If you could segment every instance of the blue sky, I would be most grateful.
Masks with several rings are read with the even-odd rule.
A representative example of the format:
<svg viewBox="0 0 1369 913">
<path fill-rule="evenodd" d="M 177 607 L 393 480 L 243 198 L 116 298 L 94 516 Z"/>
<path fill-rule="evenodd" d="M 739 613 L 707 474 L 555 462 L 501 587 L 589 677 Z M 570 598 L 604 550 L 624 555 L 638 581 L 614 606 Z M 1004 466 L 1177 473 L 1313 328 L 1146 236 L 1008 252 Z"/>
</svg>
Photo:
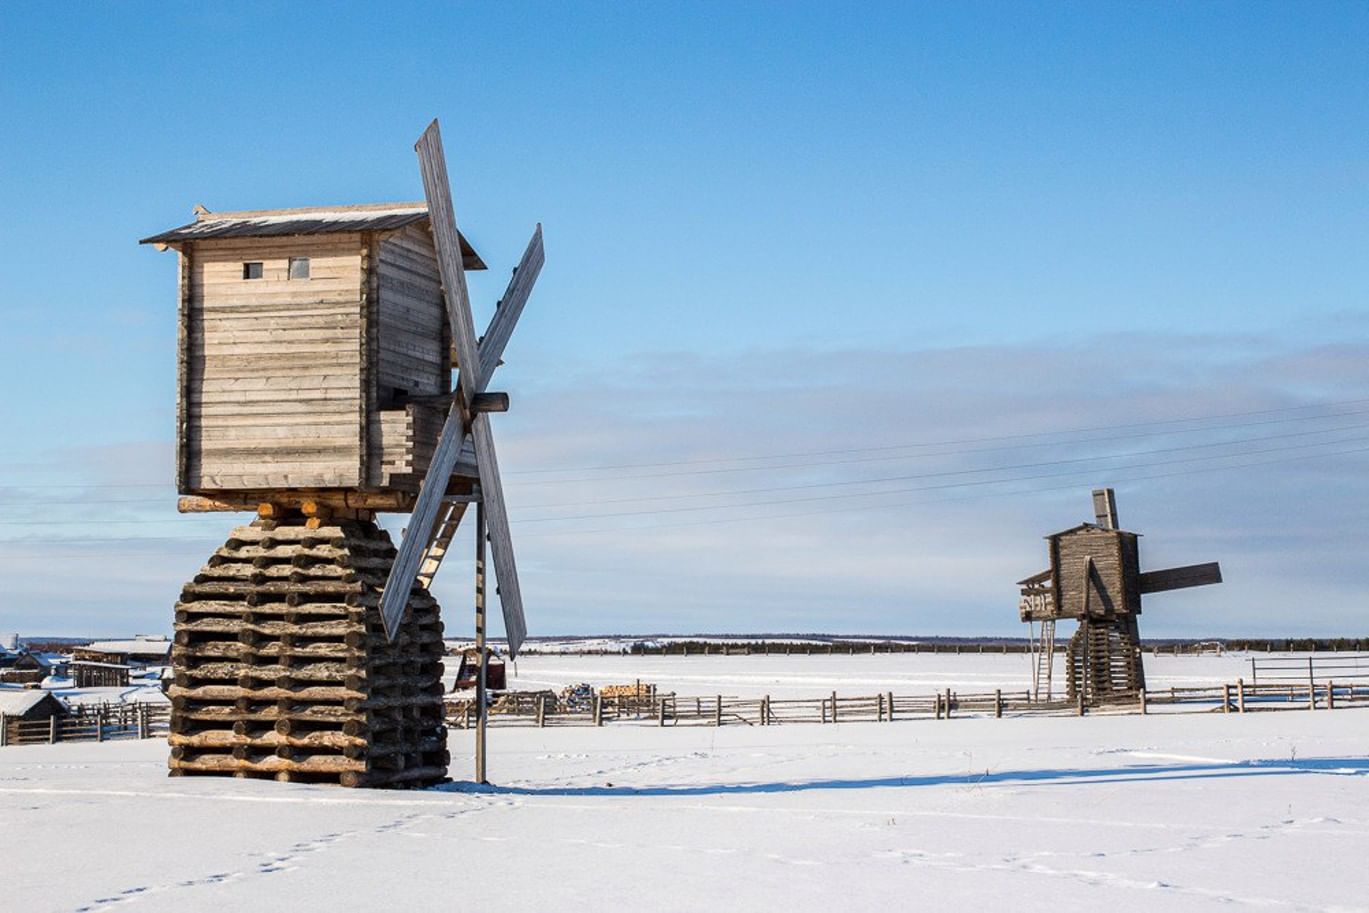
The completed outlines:
<svg viewBox="0 0 1369 913">
<path fill-rule="evenodd" d="M 517 405 L 499 424 L 534 632 L 760 630 L 1016 633 L 1013 581 L 1043 562 L 1039 534 L 1083 520 L 1092 483 L 1118 484 L 1124 523 L 1145 533 L 1150 564 L 1222 558 L 1229 582 L 1220 589 L 1156 597 L 1146 633 L 1364 633 L 1364 453 L 1332 454 L 1330 445 L 1261 456 L 1279 463 L 1243 470 L 1232 461 L 1125 470 L 1129 454 L 1213 441 L 1213 454 L 1355 438 L 1351 401 L 1368 396 L 1369 8 L 1362 4 L 686 4 L 341 5 L 17 6 L 0 9 L 0 222 L 4 455 L 0 455 L 0 565 L 16 584 L 0 601 L 0 628 L 63 634 L 167 628 L 176 591 L 233 522 L 227 517 L 177 517 L 169 506 L 175 339 L 173 257 L 135 246 L 137 238 L 188 220 L 194 202 L 219 210 L 421 198 L 412 142 L 432 116 L 442 118 L 461 225 L 494 269 L 472 282 L 481 323 L 536 220 L 545 224 L 549 262 L 499 377 Z M 744 508 L 785 494 L 710 495 L 1097 457 L 1078 478 L 888 496 L 873 482 L 869 498 Z M 722 472 L 694 477 L 592 467 L 789 454 L 1055 431 L 1030 451 L 901 453 L 906 461 L 816 466 L 812 457 L 707 465 Z M 1174 435 L 1082 444 L 1068 429 L 1273 410 L 1282 424 Z M 449 570 L 438 595 L 457 606 L 467 599 L 463 572 Z M 558 503 L 564 516 L 637 512 L 594 522 L 550 520 Z M 1327 433 L 1245 444 L 1245 438 L 1312 429 Z"/>
</svg>

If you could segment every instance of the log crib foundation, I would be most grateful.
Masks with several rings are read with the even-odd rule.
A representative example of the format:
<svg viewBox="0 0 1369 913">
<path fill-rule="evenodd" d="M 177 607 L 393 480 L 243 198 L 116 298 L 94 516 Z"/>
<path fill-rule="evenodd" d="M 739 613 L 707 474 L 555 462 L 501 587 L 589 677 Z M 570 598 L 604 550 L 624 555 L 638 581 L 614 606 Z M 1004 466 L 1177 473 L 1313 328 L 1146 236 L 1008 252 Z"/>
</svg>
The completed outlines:
<svg viewBox="0 0 1369 913">
<path fill-rule="evenodd" d="M 442 709 L 442 625 L 437 602 L 419 584 L 413 587 L 404 621 L 394 642 L 387 641 L 378 607 L 380 593 L 396 554 L 388 534 L 371 519 L 352 519 L 323 525 L 302 515 L 259 520 L 236 529 L 183 591 L 176 608 L 169 765 L 171 775 L 203 774 L 378 787 L 420 787 L 446 781 L 449 760 Z"/>
</svg>

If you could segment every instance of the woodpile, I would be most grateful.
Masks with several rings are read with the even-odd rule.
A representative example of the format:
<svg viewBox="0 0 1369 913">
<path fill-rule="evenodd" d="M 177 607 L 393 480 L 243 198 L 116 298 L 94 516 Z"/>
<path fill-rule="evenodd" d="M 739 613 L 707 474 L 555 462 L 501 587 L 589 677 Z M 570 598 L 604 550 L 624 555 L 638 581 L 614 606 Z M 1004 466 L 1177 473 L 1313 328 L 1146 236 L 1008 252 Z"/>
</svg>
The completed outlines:
<svg viewBox="0 0 1369 913">
<path fill-rule="evenodd" d="M 424 786 L 445 780 L 449 761 L 442 707 L 442 626 L 436 601 L 423 588 L 415 586 L 398 637 L 388 642 L 378 608 L 379 595 L 396 552 L 387 533 L 369 519 L 326 525 L 300 519 L 260 520 L 236 529 L 183 591 L 176 612 L 170 735 L 172 775 L 213 774 L 338 783 L 347 786 Z"/>
</svg>

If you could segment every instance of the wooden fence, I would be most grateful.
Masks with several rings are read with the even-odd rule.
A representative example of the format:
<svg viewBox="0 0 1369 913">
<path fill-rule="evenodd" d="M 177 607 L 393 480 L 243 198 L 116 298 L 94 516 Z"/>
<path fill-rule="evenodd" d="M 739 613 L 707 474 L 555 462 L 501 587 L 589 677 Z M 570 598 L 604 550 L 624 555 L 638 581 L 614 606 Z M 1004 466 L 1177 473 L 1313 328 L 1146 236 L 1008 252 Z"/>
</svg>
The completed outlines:
<svg viewBox="0 0 1369 913">
<path fill-rule="evenodd" d="M 1113 696 L 1108 702 L 1089 706 L 1068 700 L 1032 701 L 1029 691 L 958 692 L 952 689 L 917 696 L 887 692 L 871 695 L 792 698 L 751 698 L 721 695 L 687 697 L 643 687 L 640 692 L 603 697 L 597 694 L 584 706 L 568 706 L 550 692 L 505 692 L 490 709 L 491 725 L 556 726 L 601 726 L 611 723 L 669 726 L 781 725 L 952 719 L 958 717 L 1014 717 L 1164 712 L 1244 713 L 1283 710 L 1328 710 L 1369 707 L 1369 682 L 1243 682 L 1209 686 L 1175 687 Z M 68 716 L 32 721 L 0 717 L 0 746 L 159 737 L 168 733 L 170 709 L 168 704 L 132 703 L 77 706 Z M 446 702 L 447 725 L 458 728 L 474 727 L 476 716 L 474 701 L 465 699 Z"/>
<path fill-rule="evenodd" d="M 1195 687 L 1178 687 L 1110 696 L 1108 701 L 1090 705 L 1070 700 L 1032 701 L 1029 691 L 961 693 L 950 689 L 926 695 L 897 695 L 892 692 L 858 696 L 831 695 L 819 698 L 753 698 L 719 695 L 690 697 L 654 692 L 637 696 L 594 697 L 588 706 L 564 707 L 551 692 L 506 693 L 489 709 L 491 725 L 526 725 L 542 727 L 568 725 L 601 726 L 619 721 L 661 726 L 692 725 L 718 726 L 731 725 L 765 726 L 796 723 L 887 722 L 918 719 L 941 720 L 959 716 L 1008 717 L 1063 715 L 1149 713 L 1153 708 L 1184 712 L 1252 712 L 1295 709 L 1336 709 L 1369 706 L 1369 684 L 1341 683 L 1312 683 L 1248 684 L 1240 680 L 1233 684 Z M 447 701 L 447 724 L 457 728 L 474 727 L 477 709 L 472 699 Z"/>
<path fill-rule="evenodd" d="M 31 721 L 0 716 L 0 746 L 80 741 L 101 741 L 123 739 L 163 737 L 169 730 L 170 704 L 140 702 L 119 704 L 77 705 L 69 715 Z"/>
</svg>

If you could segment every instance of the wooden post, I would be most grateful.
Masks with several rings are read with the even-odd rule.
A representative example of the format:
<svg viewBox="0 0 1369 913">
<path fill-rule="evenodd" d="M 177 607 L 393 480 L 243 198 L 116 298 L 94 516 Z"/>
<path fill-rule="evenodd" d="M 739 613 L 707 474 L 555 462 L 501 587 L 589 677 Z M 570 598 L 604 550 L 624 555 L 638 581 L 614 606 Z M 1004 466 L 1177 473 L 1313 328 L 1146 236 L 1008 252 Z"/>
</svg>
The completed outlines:
<svg viewBox="0 0 1369 913">
<path fill-rule="evenodd" d="M 1328 681 L 1326 688 L 1326 709 L 1331 710 L 1335 709 L 1334 686 L 1333 682 Z"/>
<path fill-rule="evenodd" d="M 1311 710 L 1316 710 L 1315 687 L 1313 659 L 1310 654 L 1307 659 L 1308 667 L 1309 708 Z"/>
<path fill-rule="evenodd" d="M 1001 718 L 1003 711 L 1003 705 L 1001 689 L 995 689 L 995 718 Z"/>
<path fill-rule="evenodd" d="M 596 693 L 593 697 L 592 705 L 593 711 L 593 724 L 598 727 L 603 725 L 603 707 L 602 696 Z"/>
<path fill-rule="evenodd" d="M 877 695 L 877 721 L 884 722 L 884 697 L 882 693 Z"/>
<path fill-rule="evenodd" d="M 942 701 L 940 692 L 934 692 L 934 712 L 936 720 L 942 720 Z"/>
<path fill-rule="evenodd" d="M 544 728 L 545 724 L 546 695 L 537 695 L 536 718 L 536 723 L 539 728 Z"/>
<path fill-rule="evenodd" d="M 887 708 L 886 721 L 891 722 L 894 720 L 894 695 L 892 691 L 887 693 Z"/>
<path fill-rule="evenodd" d="M 1082 687 L 1077 694 L 1077 715 L 1081 717 L 1085 715 L 1085 699 Z"/>
<path fill-rule="evenodd" d="M 834 724 L 838 722 L 837 707 L 837 693 L 833 690 L 831 697 L 832 704 L 831 711 L 831 720 Z"/>
<path fill-rule="evenodd" d="M 8 747 L 8 721 L 7 714 L 0 712 L 0 747 Z"/>
<path fill-rule="evenodd" d="M 952 710 L 952 693 L 949 687 L 945 689 L 945 698 L 944 702 L 945 706 L 945 718 L 949 720 L 951 718 Z"/>
<path fill-rule="evenodd" d="M 57 724 L 57 718 L 55 714 L 54 716 L 49 717 L 49 744 L 54 744 L 57 740 L 57 733 L 58 729 Z"/>
<path fill-rule="evenodd" d="M 1223 683 L 1223 704 L 1222 709 L 1223 713 L 1229 713 L 1231 708 L 1231 685 Z"/>
<path fill-rule="evenodd" d="M 1139 712 L 1142 715 L 1147 715 L 1148 711 L 1147 704 L 1147 696 L 1145 688 L 1143 687 L 1138 690 Z"/>
<path fill-rule="evenodd" d="M 664 727 L 665 723 L 665 697 L 658 698 L 658 726 Z"/>
<path fill-rule="evenodd" d="M 475 643 L 479 664 L 476 693 L 477 709 L 477 722 L 475 752 L 475 783 L 487 783 L 486 753 L 487 711 L 487 680 L 488 660 L 486 648 L 485 569 L 486 525 L 483 499 L 476 504 L 475 543 Z"/>
<path fill-rule="evenodd" d="M 720 727 L 722 724 L 722 699 L 721 695 L 716 695 L 715 716 L 715 726 Z"/>
</svg>

